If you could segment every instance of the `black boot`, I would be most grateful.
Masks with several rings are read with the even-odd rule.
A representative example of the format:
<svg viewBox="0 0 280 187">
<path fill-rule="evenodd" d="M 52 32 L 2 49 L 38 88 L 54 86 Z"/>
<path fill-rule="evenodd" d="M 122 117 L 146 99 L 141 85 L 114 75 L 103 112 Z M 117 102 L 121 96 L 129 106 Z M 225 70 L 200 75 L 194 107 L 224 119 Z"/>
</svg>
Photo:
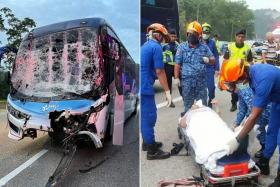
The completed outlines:
<svg viewBox="0 0 280 187">
<path fill-rule="evenodd" d="M 255 153 L 255 158 L 259 159 L 259 158 L 263 157 L 263 150 L 265 149 L 265 145 L 263 144 L 261 144 L 261 149 Z"/>
<path fill-rule="evenodd" d="M 280 187 L 280 172 L 278 169 L 277 175 L 273 183 L 268 186 L 270 187 Z"/>
<path fill-rule="evenodd" d="M 143 141 L 142 146 L 142 151 L 147 151 L 148 149 L 148 144 L 145 144 Z M 160 148 L 161 148 L 163 144 L 161 143 L 163 142 L 155 142 L 155 143 L 159 149 Z"/>
<path fill-rule="evenodd" d="M 266 157 L 261 157 L 256 163 L 256 165 L 260 168 L 261 172 L 261 174 L 265 175 L 269 175 L 270 173 L 269 163 L 269 159 L 265 158 Z"/>
<path fill-rule="evenodd" d="M 165 152 L 163 151 L 159 148 L 158 147 L 156 143 L 152 144 L 149 144 L 148 147 L 147 156 L 147 160 L 163 159 L 169 158 L 170 157 L 170 153 L 169 152 Z"/>
<path fill-rule="evenodd" d="M 232 106 L 230 110 L 231 112 L 235 112 L 233 111 L 237 110 L 237 104 L 232 104 Z"/>
</svg>

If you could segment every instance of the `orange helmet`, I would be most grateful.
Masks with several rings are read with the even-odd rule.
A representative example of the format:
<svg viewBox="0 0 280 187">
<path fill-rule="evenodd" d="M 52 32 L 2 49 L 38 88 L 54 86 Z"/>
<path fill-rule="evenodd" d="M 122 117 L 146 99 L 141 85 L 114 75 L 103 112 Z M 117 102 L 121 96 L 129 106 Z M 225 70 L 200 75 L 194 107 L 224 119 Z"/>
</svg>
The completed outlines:
<svg viewBox="0 0 280 187">
<path fill-rule="evenodd" d="M 219 81 L 219 85 L 221 89 L 226 89 L 226 87 L 224 83 L 227 82 L 229 83 L 237 81 L 244 73 L 244 63 L 237 60 L 225 60 L 222 65 L 221 70 Z"/>
<path fill-rule="evenodd" d="M 196 32 L 200 35 L 202 34 L 202 27 L 199 22 L 195 21 L 194 21 L 190 23 L 189 23 L 187 27 L 187 32 L 191 31 L 195 31 Z"/>
<path fill-rule="evenodd" d="M 155 23 L 151 24 L 151 25 L 147 27 L 147 32 L 148 34 L 150 30 L 151 30 L 162 33 L 164 35 L 168 35 L 168 32 L 166 28 L 161 24 L 158 23 Z"/>
<path fill-rule="evenodd" d="M 147 27 L 147 32 L 148 34 L 151 30 L 156 32 L 160 32 L 163 36 L 166 42 L 169 42 L 170 40 L 169 34 L 166 28 L 162 24 L 158 23 L 155 23 L 151 24 L 151 25 Z"/>
</svg>

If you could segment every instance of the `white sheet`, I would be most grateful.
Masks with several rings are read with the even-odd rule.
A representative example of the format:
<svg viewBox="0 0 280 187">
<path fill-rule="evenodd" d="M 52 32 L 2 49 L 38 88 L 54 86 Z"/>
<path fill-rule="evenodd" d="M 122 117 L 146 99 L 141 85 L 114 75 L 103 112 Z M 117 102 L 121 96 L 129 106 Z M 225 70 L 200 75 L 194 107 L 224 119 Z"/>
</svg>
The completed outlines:
<svg viewBox="0 0 280 187">
<path fill-rule="evenodd" d="M 211 109 L 207 107 L 203 106 L 198 109 L 188 111 L 185 115 L 185 118 L 187 126 L 184 130 L 190 141 L 190 143 L 195 152 L 195 159 L 197 163 L 202 164 L 206 167 L 206 169 L 212 170 L 216 168 L 216 161 L 220 158 L 226 155 L 228 151 L 225 143 L 235 136 L 235 134 L 218 115 L 218 114 Z"/>
</svg>

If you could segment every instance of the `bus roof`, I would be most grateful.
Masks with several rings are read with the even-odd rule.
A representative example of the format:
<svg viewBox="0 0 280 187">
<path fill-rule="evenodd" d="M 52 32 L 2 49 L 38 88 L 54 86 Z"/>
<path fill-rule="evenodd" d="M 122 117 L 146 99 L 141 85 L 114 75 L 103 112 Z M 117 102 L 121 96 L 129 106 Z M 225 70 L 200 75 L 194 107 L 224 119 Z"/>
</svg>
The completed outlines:
<svg viewBox="0 0 280 187">
<path fill-rule="evenodd" d="M 32 34 L 33 37 L 38 37 L 52 33 L 76 28 L 85 27 L 89 27 L 98 28 L 99 26 L 108 25 L 104 18 L 85 18 L 83 19 L 79 19 L 61 22 L 48 25 L 41 27 L 36 28 L 30 31 L 29 34 Z M 25 40 L 28 35 L 27 33 L 27 36 L 24 38 Z"/>
</svg>

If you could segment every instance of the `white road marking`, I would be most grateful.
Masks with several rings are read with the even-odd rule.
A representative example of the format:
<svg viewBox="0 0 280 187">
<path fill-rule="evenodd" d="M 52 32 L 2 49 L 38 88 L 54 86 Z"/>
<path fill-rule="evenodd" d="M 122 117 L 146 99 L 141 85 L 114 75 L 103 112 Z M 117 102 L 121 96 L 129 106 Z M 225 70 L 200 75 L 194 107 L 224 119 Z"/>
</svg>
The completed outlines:
<svg viewBox="0 0 280 187">
<path fill-rule="evenodd" d="M 157 109 L 159 109 L 165 107 L 167 105 L 167 101 L 165 102 L 163 102 L 156 105 Z M 173 100 L 174 104 L 176 102 L 178 102 L 182 100 L 182 97 L 176 97 L 178 98 L 174 98 Z"/>
<path fill-rule="evenodd" d="M 6 183 L 17 175 L 22 171 L 28 167 L 32 164 L 38 159 L 46 153 L 47 153 L 48 150 L 44 149 L 42 150 L 31 158 L 17 168 L 2 178 L 0 180 L 0 186 L 2 186 L 6 184 Z"/>
</svg>

